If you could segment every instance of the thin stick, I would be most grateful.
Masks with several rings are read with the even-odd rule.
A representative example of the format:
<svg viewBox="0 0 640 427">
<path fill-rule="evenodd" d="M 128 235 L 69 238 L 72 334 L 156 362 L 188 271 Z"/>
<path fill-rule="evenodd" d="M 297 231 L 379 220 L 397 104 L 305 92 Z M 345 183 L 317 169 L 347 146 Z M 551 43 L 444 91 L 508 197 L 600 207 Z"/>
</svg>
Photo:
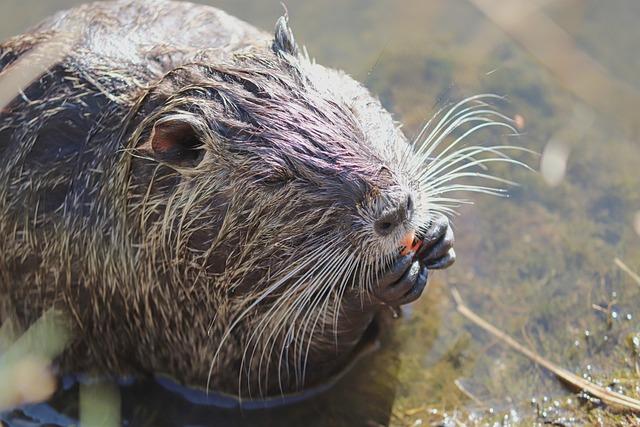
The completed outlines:
<svg viewBox="0 0 640 427">
<path fill-rule="evenodd" d="M 461 379 L 455 379 L 454 383 L 459 390 L 466 396 L 472 400 L 479 406 L 485 406 L 483 402 L 472 393 L 464 386 L 460 380 Z"/>
<path fill-rule="evenodd" d="M 465 305 L 458 291 L 454 288 L 452 294 L 457 306 L 457 311 L 475 324 L 496 337 L 505 343 L 514 350 L 522 354 L 537 364 L 547 369 L 556 375 L 562 381 L 572 388 L 578 390 L 585 391 L 601 400 L 604 404 L 636 412 L 640 412 L 640 400 L 634 399 L 625 395 L 614 392 L 592 383 L 558 366 L 527 348 L 522 345 L 510 336 L 495 327 L 477 315 Z"/>
<path fill-rule="evenodd" d="M 621 269 L 625 272 L 639 285 L 640 285 L 640 276 L 629 268 L 623 261 L 616 257 L 615 259 L 614 257 L 614 263 Z"/>
</svg>

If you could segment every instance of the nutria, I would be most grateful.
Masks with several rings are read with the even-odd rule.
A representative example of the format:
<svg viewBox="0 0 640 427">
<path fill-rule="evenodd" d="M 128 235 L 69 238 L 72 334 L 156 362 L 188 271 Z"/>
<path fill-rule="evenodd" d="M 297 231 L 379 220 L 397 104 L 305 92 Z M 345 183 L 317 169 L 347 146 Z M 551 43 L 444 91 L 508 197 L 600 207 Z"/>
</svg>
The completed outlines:
<svg viewBox="0 0 640 427">
<path fill-rule="evenodd" d="M 279 19 L 273 36 L 213 8 L 183 2 L 118 0 L 94 3 L 56 14 L 28 32 L 0 44 L 0 77 L 22 72 L 29 62 L 55 51 L 61 56 L 0 109 L 0 319 L 10 319 L 23 330 L 52 307 L 69 314 L 74 340 L 57 361 L 62 372 L 94 372 L 118 375 L 164 373 L 184 384 L 244 396 L 278 395 L 318 384 L 345 365 L 382 306 L 397 307 L 416 300 L 424 290 L 430 270 L 447 267 L 454 261 L 453 236 L 447 217 L 453 200 L 443 195 L 458 188 L 490 192 L 485 188 L 450 184 L 483 148 L 436 153 L 435 147 L 459 125 L 470 122 L 495 124 L 493 115 L 473 100 L 458 105 L 411 144 L 378 100 L 347 74 L 318 65 L 295 43 L 286 15 Z"/>
</svg>

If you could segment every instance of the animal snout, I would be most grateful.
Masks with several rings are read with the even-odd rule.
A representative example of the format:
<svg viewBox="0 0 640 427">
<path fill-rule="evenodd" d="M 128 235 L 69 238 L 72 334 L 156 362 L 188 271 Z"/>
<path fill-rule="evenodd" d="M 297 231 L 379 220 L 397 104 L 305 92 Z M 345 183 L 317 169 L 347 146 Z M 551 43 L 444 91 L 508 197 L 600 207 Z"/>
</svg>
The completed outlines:
<svg viewBox="0 0 640 427">
<path fill-rule="evenodd" d="M 400 201 L 397 206 L 386 212 L 379 218 L 376 221 L 374 225 L 375 231 L 379 234 L 383 236 L 389 235 L 391 233 L 400 225 L 411 218 L 414 206 L 412 196 L 408 195 Z"/>
</svg>

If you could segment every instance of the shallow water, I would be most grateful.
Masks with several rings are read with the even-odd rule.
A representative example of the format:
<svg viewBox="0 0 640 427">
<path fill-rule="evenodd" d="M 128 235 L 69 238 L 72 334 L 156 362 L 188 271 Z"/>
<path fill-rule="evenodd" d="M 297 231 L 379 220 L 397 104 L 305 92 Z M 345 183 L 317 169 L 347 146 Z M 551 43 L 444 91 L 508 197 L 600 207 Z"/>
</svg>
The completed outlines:
<svg viewBox="0 0 640 427">
<path fill-rule="evenodd" d="M 445 411 L 449 420 L 508 414 L 510 421 L 536 416 L 530 398 L 566 401 L 569 392 L 553 377 L 464 320 L 455 310 L 450 291 L 454 286 L 474 311 L 550 360 L 574 372 L 609 379 L 638 361 L 627 345 L 627 336 L 640 333 L 640 286 L 613 262 L 617 257 L 636 272 L 640 271 L 640 59 L 640 1 L 559 0 L 512 1 L 495 10 L 488 0 L 424 1 L 358 0 L 317 2 L 287 1 L 295 36 L 320 63 L 346 70 L 369 87 L 404 124 L 407 135 L 414 135 L 427 118 L 449 101 L 477 93 L 493 92 L 507 97 L 500 109 L 524 124 L 521 137 L 500 137 L 501 141 L 524 146 L 542 154 L 562 153 L 550 170 L 560 173 L 566 156 L 566 173 L 555 178 L 512 167 L 492 167 L 493 173 L 521 184 L 510 189 L 508 199 L 473 194 L 474 206 L 464 206 L 455 220 L 457 263 L 445 273 L 436 274 L 426 295 L 398 320 L 383 349 L 357 366 L 339 385 L 319 397 L 297 405 L 266 411 L 217 411 L 205 406 L 189 404 L 164 389 L 146 384 L 121 388 L 123 414 L 134 425 L 205 425 L 215 420 L 222 425 L 301 425 L 413 425 L 439 419 Z M 79 3 L 74 1 L 3 0 L 0 6 L 0 37 L 16 34 L 53 11 Z M 282 10 L 278 1 L 230 0 L 212 3 L 262 28 L 270 29 Z M 51 405 L 73 418 L 77 412 L 76 386 L 54 398 Z M 516 156 L 538 170 L 539 157 L 525 154 Z M 473 143 L 494 142 L 495 133 L 477 134 Z M 631 389 L 640 383 L 637 376 L 630 378 Z"/>
</svg>

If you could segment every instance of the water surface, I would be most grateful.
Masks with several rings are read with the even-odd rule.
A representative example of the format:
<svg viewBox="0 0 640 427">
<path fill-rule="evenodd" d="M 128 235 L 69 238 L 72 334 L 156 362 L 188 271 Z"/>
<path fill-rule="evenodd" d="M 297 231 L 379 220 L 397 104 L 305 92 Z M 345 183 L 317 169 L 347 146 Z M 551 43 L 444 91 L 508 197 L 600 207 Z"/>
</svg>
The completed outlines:
<svg viewBox="0 0 640 427">
<path fill-rule="evenodd" d="M 123 412 L 133 425 L 207 424 L 216 420 L 222 425 L 328 425 L 414 425 L 441 420 L 468 422 L 485 417 L 515 421 L 536 418 L 541 421 L 562 417 L 565 409 L 539 411 L 548 406 L 575 408 L 578 401 L 557 379 L 474 327 L 457 314 L 449 292 L 455 286 L 473 310 L 542 355 L 568 369 L 605 383 L 617 375 L 625 375 L 624 392 L 637 394 L 638 376 L 628 375 L 638 358 L 629 344 L 639 331 L 640 287 L 613 262 L 616 257 L 636 272 L 640 270 L 640 225 L 633 226 L 640 213 L 640 115 L 638 111 L 640 96 L 640 3 L 636 1 L 557 0 L 513 1 L 494 11 L 492 1 L 359 0 L 315 2 L 287 1 L 295 36 L 320 63 L 347 71 L 368 86 L 404 125 L 407 136 L 415 135 L 424 121 L 447 102 L 478 93 L 495 93 L 507 97 L 499 106 L 523 126 L 520 138 L 479 133 L 473 143 L 502 141 L 527 147 L 539 153 L 560 152 L 566 154 L 566 172 L 551 185 L 542 175 L 504 166 L 493 168 L 493 173 L 521 183 L 509 191 L 509 199 L 473 195 L 474 205 L 462 207 L 455 221 L 458 261 L 448 272 L 435 275 L 427 294 L 398 320 L 382 351 L 364 361 L 337 386 L 317 399 L 285 408 L 260 412 L 220 411 L 188 403 L 162 388 L 135 384 L 122 389 Z M 80 3 L 75 1 L 4 0 L 0 6 L 0 37 L 20 32 L 55 10 Z M 230 0 L 210 3 L 269 31 L 283 10 L 278 1 Z M 76 386 L 56 396 L 52 405 L 73 418 L 77 411 Z M 524 154 L 517 156 L 538 170 L 539 157 Z M 587 407 L 565 416 L 590 421 Z"/>
</svg>

